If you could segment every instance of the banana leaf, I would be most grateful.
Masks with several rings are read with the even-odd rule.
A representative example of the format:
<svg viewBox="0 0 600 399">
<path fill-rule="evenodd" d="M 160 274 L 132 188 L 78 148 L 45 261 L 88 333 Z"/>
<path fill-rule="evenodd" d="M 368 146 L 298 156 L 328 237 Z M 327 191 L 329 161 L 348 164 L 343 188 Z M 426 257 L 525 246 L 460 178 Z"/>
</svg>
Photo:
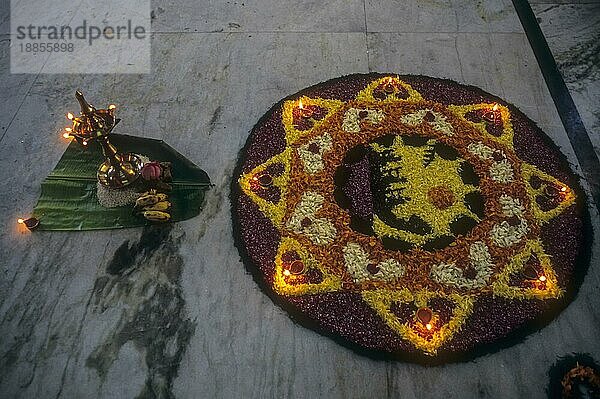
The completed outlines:
<svg viewBox="0 0 600 399">
<path fill-rule="evenodd" d="M 104 160 L 101 148 L 97 143 L 92 142 L 84 148 L 73 140 L 70 144 L 54 169 L 42 183 L 40 197 L 32 215 L 40 220 L 37 230 L 90 230 L 123 228 L 144 226 L 151 223 L 133 212 L 133 205 L 111 208 L 101 207 L 97 197 L 97 183 L 96 172 L 98 167 Z M 205 192 L 210 186 L 210 179 L 206 173 L 167 144 L 160 140 L 124 135 L 112 134 L 111 141 L 122 153 L 131 152 L 144 155 L 153 160 L 172 163 L 173 189 L 169 193 L 169 200 L 172 204 L 171 221 L 179 221 L 189 219 L 199 214 L 203 205 Z"/>
</svg>

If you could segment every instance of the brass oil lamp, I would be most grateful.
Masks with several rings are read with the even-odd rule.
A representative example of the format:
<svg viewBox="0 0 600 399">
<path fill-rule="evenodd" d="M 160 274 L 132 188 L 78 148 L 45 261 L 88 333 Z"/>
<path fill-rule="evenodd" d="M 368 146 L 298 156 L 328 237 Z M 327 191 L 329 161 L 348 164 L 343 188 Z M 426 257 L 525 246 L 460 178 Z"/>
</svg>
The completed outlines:
<svg viewBox="0 0 600 399">
<path fill-rule="evenodd" d="M 66 128 L 66 135 L 74 137 L 81 145 L 86 146 L 93 141 L 97 141 L 100 145 L 106 160 L 98 167 L 97 176 L 99 182 L 108 188 L 117 189 L 130 185 L 139 177 L 143 164 L 139 156 L 132 153 L 122 153 L 108 140 L 114 127 L 121 121 L 115 117 L 116 105 L 110 105 L 105 109 L 97 109 L 85 100 L 84 96 L 80 91 L 76 91 L 75 95 L 81 107 L 81 113 L 78 117 L 68 112 L 67 118 L 72 121 L 72 128 Z"/>
</svg>

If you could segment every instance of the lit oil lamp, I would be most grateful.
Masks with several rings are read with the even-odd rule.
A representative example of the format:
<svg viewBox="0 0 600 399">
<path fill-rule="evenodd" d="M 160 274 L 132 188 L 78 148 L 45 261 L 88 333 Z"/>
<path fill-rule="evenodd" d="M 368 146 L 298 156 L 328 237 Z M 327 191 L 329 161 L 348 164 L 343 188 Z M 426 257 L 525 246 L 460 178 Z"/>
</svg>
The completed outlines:
<svg viewBox="0 0 600 399">
<path fill-rule="evenodd" d="M 137 155 L 130 153 L 120 153 L 114 145 L 110 143 L 109 137 L 114 127 L 121 121 L 115 117 L 116 105 L 109 105 L 107 109 L 97 109 L 86 101 L 82 93 L 78 90 L 75 94 L 81 108 L 81 114 L 77 117 L 71 113 L 67 113 L 67 117 L 72 123 L 72 127 L 65 128 L 64 138 L 73 137 L 82 145 L 86 146 L 92 141 L 96 141 L 100 144 L 106 160 L 100 165 L 97 171 L 97 177 L 100 183 L 110 188 L 122 188 L 134 182 L 138 177 L 143 165 L 142 161 Z"/>
<path fill-rule="evenodd" d="M 544 194 L 549 197 L 556 197 L 562 193 L 566 192 L 566 187 L 562 186 L 564 187 L 559 188 L 552 184 L 547 184 L 544 188 Z"/>
<path fill-rule="evenodd" d="M 284 276 L 297 275 L 303 274 L 306 270 L 306 267 L 304 263 L 300 260 L 295 260 L 290 263 L 285 265 L 283 272 Z"/>
<path fill-rule="evenodd" d="M 265 172 L 258 174 L 251 179 L 256 183 L 256 184 L 262 188 L 265 188 L 270 187 L 273 183 L 273 178 L 269 173 Z"/>
<path fill-rule="evenodd" d="M 523 271 L 523 275 L 527 280 L 527 284 L 539 287 L 544 287 L 546 283 L 547 279 L 542 270 L 538 260 L 535 258 L 532 264 L 527 265 Z"/>
<path fill-rule="evenodd" d="M 538 289 L 545 289 L 546 287 L 547 281 L 548 283 L 547 278 L 544 274 L 540 273 L 534 281 L 532 281 L 533 288 L 534 287 Z"/>
<path fill-rule="evenodd" d="M 388 77 L 385 82 L 384 87 L 384 91 L 388 94 L 394 93 L 395 89 L 393 82 L 393 79 L 390 77 Z"/>
<path fill-rule="evenodd" d="M 378 100 L 384 100 L 392 95 L 397 96 L 404 97 L 392 77 L 387 77 L 382 79 L 382 82 L 374 89 L 373 93 L 373 97 Z"/>
<path fill-rule="evenodd" d="M 431 309 L 427 307 L 423 307 L 425 308 L 419 308 L 416 313 L 417 318 L 423 327 L 424 326 L 427 331 L 431 331 L 433 327 L 433 323 L 432 321 L 433 317 L 433 313 Z"/>
<path fill-rule="evenodd" d="M 308 106 L 309 107 L 303 105 L 302 99 L 300 99 L 298 104 L 298 108 L 300 112 L 300 116 L 307 119 L 313 116 L 314 111 L 313 111 L 312 107 Z"/>
<path fill-rule="evenodd" d="M 304 273 L 305 269 L 306 268 L 304 263 L 300 260 L 295 260 L 289 265 L 289 269 L 292 274 L 298 275 Z"/>
<path fill-rule="evenodd" d="M 69 139 L 73 137 L 71 134 L 73 128 L 67 127 L 64 129 L 65 131 L 62 136 L 66 139 Z"/>
<path fill-rule="evenodd" d="M 32 217 L 24 219 L 20 217 L 17 221 L 18 224 L 20 224 L 24 225 L 27 229 L 32 230 L 39 226 L 39 219 Z"/>
<path fill-rule="evenodd" d="M 562 185 L 558 187 L 554 185 L 550 184 L 547 184 L 544 188 L 544 194 L 545 194 L 549 197 L 559 197 L 559 198 L 567 194 L 567 191 L 569 191 L 568 187 Z"/>
<path fill-rule="evenodd" d="M 482 118 L 486 121 L 490 123 L 496 124 L 501 118 L 501 117 L 498 104 L 494 104 L 491 109 L 491 110 L 488 109 L 482 116 Z"/>
</svg>

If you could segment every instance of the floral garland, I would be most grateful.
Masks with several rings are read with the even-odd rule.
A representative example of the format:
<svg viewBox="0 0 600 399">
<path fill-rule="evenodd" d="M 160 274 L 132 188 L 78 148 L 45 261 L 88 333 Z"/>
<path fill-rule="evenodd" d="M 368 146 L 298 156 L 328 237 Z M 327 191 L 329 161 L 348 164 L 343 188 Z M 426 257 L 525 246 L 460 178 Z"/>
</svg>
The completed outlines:
<svg viewBox="0 0 600 399">
<path fill-rule="evenodd" d="M 308 95 L 282 102 L 280 116 L 286 140 L 279 152 L 241 174 L 238 182 L 243 193 L 272 224 L 281 238 L 268 282 L 279 297 L 287 298 L 301 308 L 323 294 L 356 293 L 396 336 L 424 354 L 434 357 L 442 347 L 446 350 L 472 317 L 480 298 L 503 298 L 519 301 L 557 299 L 564 294 L 564 282 L 560 281 L 540 236 L 540 231 L 555 218 L 570 209 L 577 199 L 574 190 L 556 177 L 521 159 L 515 148 L 514 116 L 506 105 L 487 102 L 465 105 L 446 105 L 428 100 L 409 84 L 396 76 L 384 76 L 371 80 L 349 101 Z M 359 222 L 336 193 L 370 190 L 373 194 L 372 216 Z M 348 153 L 368 166 L 364 179 L 350 182 L 340 181 L 340 168 L 346 164 Z M 267 261 L 261 261 L 265 271 L 271 270 Z M 357 223 L 367 226 L 358 230 Z"/>
<path fill-rule="evenodd" d="M 595 398 L 600 396 L 600 368 L 596 361 L 588 354 L 580 353 L 574 353 L 560 358 L 548 371 L 549 381 L 546 391 L 549 399 L 560 399 L 592 397 Z"/>
</svg>

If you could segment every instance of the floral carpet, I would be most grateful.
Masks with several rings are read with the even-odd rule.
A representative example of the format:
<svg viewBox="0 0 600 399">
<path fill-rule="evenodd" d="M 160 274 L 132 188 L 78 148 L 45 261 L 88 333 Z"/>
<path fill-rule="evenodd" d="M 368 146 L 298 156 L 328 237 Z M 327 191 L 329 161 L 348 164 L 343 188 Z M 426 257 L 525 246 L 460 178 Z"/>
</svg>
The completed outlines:
<svg viewBox="0 0 600 399">
<path fill-rule="evenodd" d="M 589 262 L 589 224 L 584 195 L 564 156 L 548 137 L 514 106 L 475 87 L 423 76 L 371 74 L 346 76 L 310 87 L 277 103 L 255 126 L 242 153 L 233 188 L 234 228 L 240 250 L 248 266 L 264 290 L 297 321 L 365 354 L 434 363 L 462 359 L 506 346 L 548 323 L 572 298 Z"/>
</svg>

